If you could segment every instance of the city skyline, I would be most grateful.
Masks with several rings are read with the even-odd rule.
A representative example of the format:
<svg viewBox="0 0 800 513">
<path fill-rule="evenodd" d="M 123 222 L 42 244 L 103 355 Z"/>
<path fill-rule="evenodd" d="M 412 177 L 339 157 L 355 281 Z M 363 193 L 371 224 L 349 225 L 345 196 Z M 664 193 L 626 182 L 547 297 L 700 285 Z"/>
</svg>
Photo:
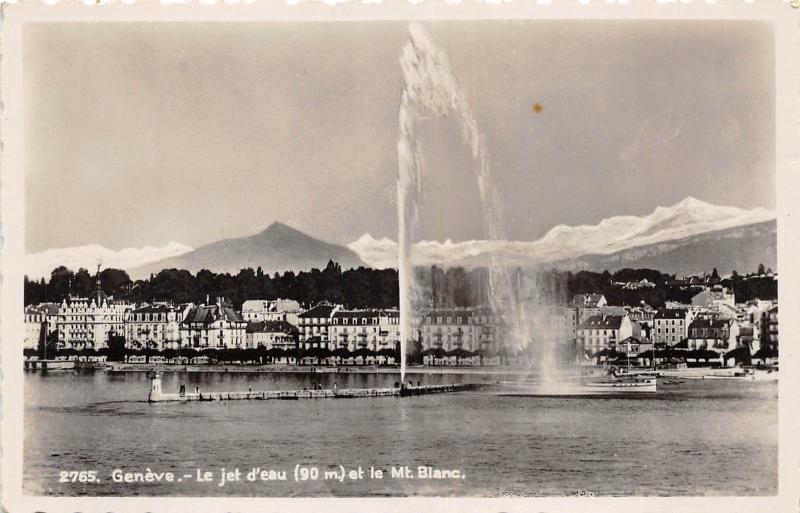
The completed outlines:
<svg viewBox="0 0 800 513">
<path fill-rule="evenodd" d="M 218 240 L 255 233 L 277 220 L 326 240 L 346 245 L 365 233 L 396 240 L 395 153 L 400 69 L 396 58 L 408 32 L 406 23 L 387 22 L 357 27 L 328 24 L 313 29 L 272 25 L 183 27 L 142 24 L 32 26 L 25 30 L 26 87 L 37 100 L 26 104 L 27 253 L 96 243 L 113 250 L 179 242 L 195 247 Z M 537 240 L 555 225 L 593 224 L 615 215 L 643 215 L 691 196 L 719 205 L 775 209 L 771 27 L 755 22 L 473 22 L 456 25 L 438 23 L 429 27 L 433 38 L 447 52 L 484 135 L 509 240 Z M 427 170 L 419 238 L 454 241 L 484 238 L 472 165 L 450 119 L 422 125 Z M 66 222 L 53 223 L 54 208 Z M 701 80 L 690 71 L 702 69 Z"/>
</svg>

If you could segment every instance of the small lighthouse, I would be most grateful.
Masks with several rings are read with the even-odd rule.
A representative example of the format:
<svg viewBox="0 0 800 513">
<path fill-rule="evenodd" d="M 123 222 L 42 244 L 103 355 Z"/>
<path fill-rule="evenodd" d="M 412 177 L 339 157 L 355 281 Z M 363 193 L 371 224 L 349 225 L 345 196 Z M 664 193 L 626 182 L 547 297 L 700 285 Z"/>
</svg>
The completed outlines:
<svg viewBox="0 0 800 513">
<path fill-rule="evenodd" d="M 150 391 L 148 397 L 148 402 L 153 402 L 158 401 L 162 399 L 161 377 L 161 373 L 152 371 L 148 373 L 148 377 L 150 378 L 151 382 L 151 386 Z"/>
</svg>

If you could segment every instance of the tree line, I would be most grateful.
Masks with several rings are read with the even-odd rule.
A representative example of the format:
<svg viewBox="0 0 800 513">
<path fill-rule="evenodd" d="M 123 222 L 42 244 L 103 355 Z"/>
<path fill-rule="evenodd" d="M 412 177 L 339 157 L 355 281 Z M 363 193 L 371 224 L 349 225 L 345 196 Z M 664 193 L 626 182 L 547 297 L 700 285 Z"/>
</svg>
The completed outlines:
<svg viewBox="0 0 800 513">
<path fill-rule="evenodd" d="M 352 308 L 396 308 L 399 303 L 398 275 L 396 270 L 364 268 L 343 270 L 339 264 L 330 261 L 324 269 L 269 274 L 260 269 L 245 268 L 234 274 L 202 270 L 194 274 L 186 270 L 166 269 L 145 279 L 132 280 L 125 271 L 111 268 L 102 270 L 99 275 L 100 284 L 104 291 L 115 298 L 137 303 L 159 301 L 199 304 L 223 296 L 238 309 L 246 299 L 293 299 L 308 307 L 325 300 Z M 610 305 L 635 306 L 643 302 L 653 307 L 662 307 L 666 301 L 689 302 L 699 289 L 676 284 L 674 276 L 650 269 L 623 269 L 614 273 L 589 271 L 527 270 L 517 268 L 506 271 L 503 282 L 518 300 L 552 304 L 567 304 L 575 294 L 603 293 Z M 468 307 L 491 304 L 491 281 L 498 279 L 487 268 L 472 268 L 431 266 L 415 268 L 414 302 L 417 306 L 436 308 Z M 85 298 L 96 286 L 96 279 L 83 267 L 76 272 L 61 266 L 52 271 L 49 280 L 24 280 L 24 299 L 26 305 L 47 302 L 60 303 L 69 293 Z M 755 298 L 777 299 L 777 281 L 762 275 L 742 276 L 734 272 L 730 278 L 718 282 L 733 289 L 738 303 Z M 644 279 L 654 283 L 654 288 L 626 289 L 614 283 L 639 281 Z"/>
</svg>

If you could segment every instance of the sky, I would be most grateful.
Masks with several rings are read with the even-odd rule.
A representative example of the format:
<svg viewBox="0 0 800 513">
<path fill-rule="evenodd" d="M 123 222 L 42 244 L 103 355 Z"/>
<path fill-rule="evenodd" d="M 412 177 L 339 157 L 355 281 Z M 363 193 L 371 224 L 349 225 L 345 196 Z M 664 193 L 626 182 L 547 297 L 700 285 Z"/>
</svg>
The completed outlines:
<svg viewBox="0 0 800 513">
<path fill-rule="evenodd" d="M 23 62 L 25 101 L 26 247 L 27 253 L 96 243 L 111 249 L 180 242 L 195 247 L 222 239 L 255 234 L 277 220 L 324 240 L 346 244 L 366 233 L 397 240 L 395 192 L 399 94 L 402 86 L 398 56 L 409 35 L 406 22 L 341 22 L 337 23 L 88 23 L 30 24 L 25 27 Z M 452 67 L 471 104 L 489 156 L 492 178 L 509 240 L 536 240 L 555 225 L 593 224 L 613 215 L 642 215 L 690 196 L 719 205 L 775 208 L 773 36 L 770 24 L 735 21 L 473 21 L 426 24 L 435 43 L 447 52 Z M 474 166 L 452 117 L 424 120 L 419 127 L 425 161 L 418 238 L 455 241 L 485 238 Z"/>
</svg>

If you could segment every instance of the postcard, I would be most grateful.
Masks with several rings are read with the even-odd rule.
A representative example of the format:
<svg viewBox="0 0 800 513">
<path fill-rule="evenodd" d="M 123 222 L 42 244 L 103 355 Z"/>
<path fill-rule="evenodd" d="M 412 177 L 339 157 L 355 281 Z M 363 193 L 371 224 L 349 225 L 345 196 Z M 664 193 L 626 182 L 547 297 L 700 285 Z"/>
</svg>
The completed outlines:
<svg viewBox="0 0 800 513">
<path fill-rule="evenodd" d="M 386 511 L 796 511 L 798 501 L 798 265 L 799 5 L 781 1 L 448 3 L 280 3 L 28 2 L 3 5 L 1 239 L 2 243 L 3 507 L 9 511 L 369 510 Z"/>
</svg>

